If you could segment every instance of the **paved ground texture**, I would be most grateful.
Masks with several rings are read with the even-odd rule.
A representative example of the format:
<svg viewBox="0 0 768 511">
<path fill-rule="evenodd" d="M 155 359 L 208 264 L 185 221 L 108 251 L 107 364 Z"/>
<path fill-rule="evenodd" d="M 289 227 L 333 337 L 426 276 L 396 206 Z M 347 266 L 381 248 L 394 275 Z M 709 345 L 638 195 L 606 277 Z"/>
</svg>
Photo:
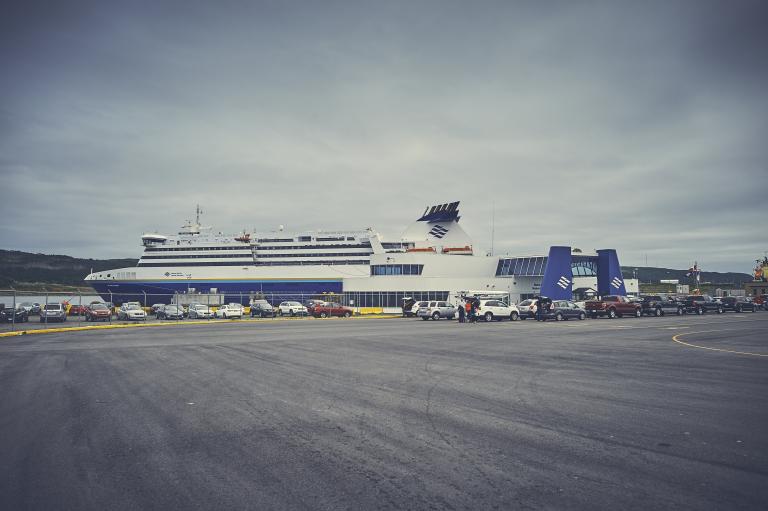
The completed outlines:
<svg viewBox="0 0 768 511">
<path fill-rule="evenodd" d="M 533 321 L 469 325 L 415 320 L 273 322 L 66 333 L 0 339 L 0 509 L 495 509 L 766 509 L 768 498 L 768 313 L 714 316 L 575 321 L 541 324 Z"/>
</svg>

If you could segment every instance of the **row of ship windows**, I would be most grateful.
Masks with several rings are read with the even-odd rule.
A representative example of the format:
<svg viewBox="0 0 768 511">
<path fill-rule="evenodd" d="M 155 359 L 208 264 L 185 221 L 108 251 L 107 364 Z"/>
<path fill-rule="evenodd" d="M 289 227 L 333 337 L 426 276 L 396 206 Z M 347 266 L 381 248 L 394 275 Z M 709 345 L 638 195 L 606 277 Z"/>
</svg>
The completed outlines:
<svg viewBox="0 0 768 511">
<path fill-rule="evenodd" d="M 390 264 L 386 265 L 371 265 L 369 274 L 378 276 L 381 275 L 421 275 L 423 270 L 424 265 L 416 264 Z"/>
<path fill-rule="evenodd" d="M 149 263 L 139 262 L 138 266 L 143 267 L 166 267 L 170 266 L 177 267 L 206 266 L 240 266 L 244 267 L 253 266 L 294 266 L 307 265 L 311 266 L 324 265 L 369 265 L 369 260 L 323 260 L 319 261 L 276 261 L 262 262 L 242 261 L 217 261 L 195 262 L 173 262 Z"/>
<path fill-rule="evenodd" d="M 286 250 L 309 249 L 318 249 L 341 248 L 345 249 L 362 248 L 371 248 L 370 242 L 355 244 L 338 244 L 316 245 L 284 246 L 257 246 L 253 248 L 256 250 Z M 246 250 L 251 251 L 250 246 L 225 246 L 195 247 L 186 246 L 184 247 L 146 247 L 145 252 L 167 252 L 190 251 L 219 251 L 223 250 L 230 251 L 238 250 L 242 251 Z"/>
<path fill-rule="evenodd" d="M 206 254 L 202 255 L 173 255 L 151 256 L 143 256 L 141 260 L 159 260 L 179 259 L 183 260 L 192 259 L 221 259 L 246 258 L 253 259 L 251 254 L 226 254 L 222 255 L 214 254 Z M 362 253 L 319 253 L 297 254 L 262 254 L 256 255 L 257 259 L 266 258 L 298 258 L 337 257 L 366 257 L 370 256 L 370 252 Z"/>
</svg>

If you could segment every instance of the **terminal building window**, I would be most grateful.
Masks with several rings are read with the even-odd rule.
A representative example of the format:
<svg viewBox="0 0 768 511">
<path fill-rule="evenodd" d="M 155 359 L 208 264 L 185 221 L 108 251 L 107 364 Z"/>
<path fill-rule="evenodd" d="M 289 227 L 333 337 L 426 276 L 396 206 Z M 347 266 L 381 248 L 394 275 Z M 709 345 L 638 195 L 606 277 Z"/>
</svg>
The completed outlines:
<svg viewBox="0 0 768 511">
<path fill-rule="evenodd" d="M 544 269 L 546 266 L 547 257 L 523 257 L 519 258 L 504 258 L 500 259 L 497 267 L 496 276 L 509 276 L 513 275 L 520 276 L 543 276 Z"/>
<path fill-rule="evenodd" d="M 385 265 L 371 265 L 371 276 L 390 275 L 421 275 L 423 270 L 424 265 L 414 264 L 389 264 Z"/>
<path fill-rule="evenodd" d="M 448 301 L 449 291 L 374 291 L 372 292 L 345 292 L 343 301 L 347 305 L 358 307 L 402 307 L 404 298 L 412 298 L 416 301 Z"/>
</svg>

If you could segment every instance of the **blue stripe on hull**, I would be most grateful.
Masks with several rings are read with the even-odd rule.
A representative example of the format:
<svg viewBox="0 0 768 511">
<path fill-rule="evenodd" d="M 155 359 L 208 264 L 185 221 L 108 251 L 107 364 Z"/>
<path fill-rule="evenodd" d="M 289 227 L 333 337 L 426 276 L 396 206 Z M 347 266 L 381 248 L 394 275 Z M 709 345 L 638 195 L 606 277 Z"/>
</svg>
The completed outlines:
<svg viewBox="0 0 768 511">
<path fill-rule="evenodd" d="M 208 293 L 212 288 L 217 289 L 217 294 L 223 294 L 226 303 L 235 302 L 246 304 L 251 294 L 262 293 L 272 302 L 308 299 L 324 293 L 342 293 L 342 281 L 224 281 L 218 282 L 172 281 L 150 282 L 87 281 L 103 299 L 115 303 L 122 303 L 128 301 L 137 301 L 147 306 L 157 303 L 170 303 L 174 294 L 184 294 L 192 287 L 197 292 Z"/>
</svg>

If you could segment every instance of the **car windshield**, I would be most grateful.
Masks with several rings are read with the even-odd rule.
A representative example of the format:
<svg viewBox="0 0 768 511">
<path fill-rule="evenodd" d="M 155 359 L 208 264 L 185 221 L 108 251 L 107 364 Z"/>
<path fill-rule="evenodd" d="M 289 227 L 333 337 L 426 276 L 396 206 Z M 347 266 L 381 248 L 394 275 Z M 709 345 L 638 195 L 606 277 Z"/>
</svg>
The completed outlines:
<svg viewBox="0 0 768 511">
<path fill-rule="evenodd" d="M 206 310 L 209 308 L 205 305 L 195 305 L 194 308 L 196 310 Z"/>
<path fill-rule="evenodd" d="M 45 310 L 62 310 L 62 306 L 59 304 L 48 304 L 45 306 Z"/>
<path fill-rule="evenodd" d="M 138 310 L 141 308 L 137 305 L 135 305 L 131 304 L 126 307 L 126 310 Z"/>
<path fill-rule="evenodd" d="M 101 304 L 95 304 L 91 306 L 92 311 L 93 310 L 107 310 L 107 308 L 105 305 Z"/>
</svg>

